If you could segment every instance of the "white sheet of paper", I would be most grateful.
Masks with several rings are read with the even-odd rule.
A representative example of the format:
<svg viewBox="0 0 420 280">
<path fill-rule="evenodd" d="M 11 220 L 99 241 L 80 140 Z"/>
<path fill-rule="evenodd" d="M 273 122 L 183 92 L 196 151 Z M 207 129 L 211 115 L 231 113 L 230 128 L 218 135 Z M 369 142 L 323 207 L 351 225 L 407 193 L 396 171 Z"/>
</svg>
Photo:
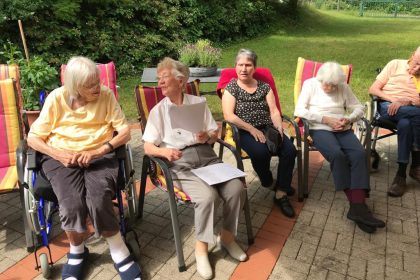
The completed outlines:
<svg viewBox="0 0 420 280">
<path fill-rule="evenodd" d="M 199 102 L 201 103 L 189 104 L 185 104 L 177 106 L 175 105 L 170 106 L 168 111 L 170 116 L 172 129 L 183 129 L 192 133 L 196 133 L 204 129 L 204 119 L 206 102 Z"/>
<path fill-rule="evenodd" d="M 228 181 L 229 180 L 240 177 L 245 177 L 246 173 L 228 164 L 224 163 L 215 164 L 191 170 L 194 174 L 207 183 L 207 184 L 212 185 Z"/>
</svg>

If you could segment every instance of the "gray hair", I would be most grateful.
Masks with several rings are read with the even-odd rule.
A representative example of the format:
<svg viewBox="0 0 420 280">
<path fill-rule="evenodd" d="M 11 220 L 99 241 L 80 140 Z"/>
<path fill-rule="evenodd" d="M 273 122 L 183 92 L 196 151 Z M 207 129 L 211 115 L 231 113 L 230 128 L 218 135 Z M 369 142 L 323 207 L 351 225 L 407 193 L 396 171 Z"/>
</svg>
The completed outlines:
<svg viewBox="0 0 420 280">
<path fill-rule="evenodd" d="M 189 69 L 186 65 L 181 62 L 168 57 L 166 57 L 162 60 L 161 60 L 157 66 L 157 72 L 158 72 L 163 69 L 171 69 L 172 74 L 174 75 L 176 79 L 181 80 L 182 80 L 184 84 L 188 81 L 189 77 L 190 74 Z"/>
<path fill-rule="evenodd" d="M 88 58 L 80 56 L 76 56 L 71 58 L 68 62 L 64 74 L 64 86 L 68 93 L 73 97 L 78 97 L 78 88 L 84 85 L 89 81 L 94 79 L 100 80 L 100 76 L 99 69 L 93 61 Z"/>
<path fill-rule="evenodd" d="M 247 59 L 251 61 L 254 67 L 257 67 L 257 56 L 255 52 L 249 49 L 245 49 L 243 48 L 238 51 L 235 61 L 235 65 L 236 64 L 240 57 L 243 56 L 247 57 Z"/>
<path fill-rule="evenodd" d="M 341 65 L 336 62 L 331 62 L 331 61 L 323 64 L 319 69 L 317 73 L 316 77 L 320 82 L 334 85 L 340 85 L 346 82 L 346 76 L 341 66 Z"/>
</svg>

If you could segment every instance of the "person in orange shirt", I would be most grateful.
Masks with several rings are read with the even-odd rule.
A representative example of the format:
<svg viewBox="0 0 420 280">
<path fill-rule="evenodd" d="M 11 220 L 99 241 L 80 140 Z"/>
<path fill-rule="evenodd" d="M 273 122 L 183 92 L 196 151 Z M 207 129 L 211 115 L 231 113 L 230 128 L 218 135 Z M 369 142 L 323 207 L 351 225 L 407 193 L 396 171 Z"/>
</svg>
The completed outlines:
<svg viewBox="0 0 420 280">
<path fill-rule="evenodd" d="M 406 187 L 406 172 L 411 152 L 412 160 L 409 175 L 420 183 L 420 45 L 412 55 L 409 60 L 395 59 L 389 62 L 377 77 L 375 82 L 370 86 L 369 93 L 380 98 L 378 109 L 380 115 L 392 121 L 397 125 L 398 135 L 398 170 L 388 191 L 388 195 L 398 197 L 404 194 Z"/>
</svg>

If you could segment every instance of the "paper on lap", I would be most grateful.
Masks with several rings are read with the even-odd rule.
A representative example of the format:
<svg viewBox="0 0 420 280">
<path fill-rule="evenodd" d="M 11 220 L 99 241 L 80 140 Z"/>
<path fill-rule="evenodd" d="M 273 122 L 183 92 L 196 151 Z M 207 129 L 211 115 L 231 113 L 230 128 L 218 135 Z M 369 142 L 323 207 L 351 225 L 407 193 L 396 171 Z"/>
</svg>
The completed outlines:
<svg viewBox="0 0 420 280">
<path fill-rule="evenodd" d="M 231 180 L 232 179 L 246 176 L 246 173 L 228 164 L 224 163 L 215 164 L 191 170 L 192 174 L 193 173 L 208 184 L 213 185 Z"/>
</svg>

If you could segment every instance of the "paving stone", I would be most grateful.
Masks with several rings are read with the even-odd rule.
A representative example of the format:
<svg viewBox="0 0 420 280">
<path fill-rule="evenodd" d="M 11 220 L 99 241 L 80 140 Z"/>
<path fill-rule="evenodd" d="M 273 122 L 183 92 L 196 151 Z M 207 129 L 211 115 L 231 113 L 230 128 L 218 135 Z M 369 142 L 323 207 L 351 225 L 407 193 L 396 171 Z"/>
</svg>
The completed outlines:
<svg viewBox="0 0 420 280">
<path fill-rule="evenodd" d="M 313 261 L 316 253 L 317 247 L 317 246 L 307 243 L 302 242 L 297 258 L 297 260 L 301 261 L 305 263 L 312 264 Z"/>
<path fill-rule="evenodd" d="M 409 236 L 401 234 L 397 234 L 390 232 L 388 234 L 387 244 L 387 248 L 393 249 L 397 249 L 414 254 L 420 255 L 419 254 L 419 240 L 416 238 Z"/>
<path fill-rule="evenodd" d="M 414 221 L 404 221 L 403 219 L 402 224 L 403 234 L 409 236 L 411 236 L 417 238 L 419 237 L 418 230 L 418 223 Z"/>
<path fill-rule="evenodd" d="M 327 249 L 329 248 L 318 247 L 315 257 L 314 261 L 314 265 L 332 271 L 345 275 L 347 271 L 347 268 L 349 260 L 349 255 L 335 250 Z"/>
<path fill-rule="evenodd" d="M 334 271 L 329 271 L 326 279 L 329 280 L 344 280 L 346 278 L 345 275 L 338 273 Z"/>
<path fill-rule="evenodd" d="M 308 226 L 311 225 L 311 222 L 314 215 L 314 213 L 309 211 L 302 210 L 297 218 L 297 223 L 303 224 Z"/>
<path fill-rule="evenodd" d="M 299 252 L 300 248 L 302 244 L 302 241 L 293 239 L 294 238 L 288 238 L 286 241 L 284 246 L 281 252 L 281 255 L 292 259 L 296 259 Z"/>
<path fill-rule="evenodd" d="M 273 270 L 274 271 L 279 271 L 283 269 L 287 269 L 307 275 L 309 273 L 311 265 L 285 256 L 280 256 Z"/>
<path fill-rule="evenodd" d="M 391 267 L 386 267 L 386 277 L 385 279 L 394 280 L 417 280 L 419 279 L 419 275 L 404 271 L 395 269 Z M 377 279 L 383 279 L 385 278 L 374 278 Z"/>
<path fill-rule="evenodd" d="M 403 252 L 399 250 L 391 249 L 387 249 L 386 254 L 386 266 L 394 268 L 398 270 L 403 270 Z"/>
<path fill-rule="evenodd" d="M 383 260 L 378 258 L 376 259 L 372 259 L 368 260 L 367 265 L 367 272 L 366 279 L 370 280 L 383 279 L 384 279 L 385 273 L 384 268 L 385 270 L 385 260 Z"/>
<path fill-rule="evenodd" d="M 338 235 L 336 232 L 333 232 L 328 230 L 324 230 L 320 241 L 319 246 L 330 249 L 334 249 L 337 241 Z"/>
<path fill-rule="evenodd" d="M 418 255 L 407 253 L 409 252 L 404 252 L 403 255 L 403 263 L 404 271 L 407 271 L 415 274 L 420 275 L 420 256 Z"/>
<path fill-rule="evenodd" d="M 281 280 L 300 279 L 306 279 L 307 275 L 308 274 L 298 272 L 279 266 L 277 268 L 276 266 L 269 278 L 269 280 Z"/>
<path fill-rule="evenodd" d="M 314 227 L 323 228 L 324 228 L 325 225 L 327 221 L 328 216 L 320 213 L 314 213 L 310 226 Z"/>
<path fill-rule="evenodd" d="M 367 261 L 365 260 L 353 257 L 350 257 L 349 261 L 349 265 L 347 273 L 348 275 L 357 279 L 365 279 L 366 275 L 366 271 Z"/>
<path fill-rule="evenodd" d="M 352 248 L 353 237 L 351 235 L 347 235 L 339 234 L 338 233 L 337 240 L 335 247 L 335 250 L 348 254 L 350 254 L 350 252 Z"/>
<path fill-rule="evenodd" d="M 323 280 L 327 279 L 328 271 L 328 270 L 321 267 L 316 266 L 312 265 L 310 269 L 310 272 L 307 279 L 310 280 Z"/>
</svg>

